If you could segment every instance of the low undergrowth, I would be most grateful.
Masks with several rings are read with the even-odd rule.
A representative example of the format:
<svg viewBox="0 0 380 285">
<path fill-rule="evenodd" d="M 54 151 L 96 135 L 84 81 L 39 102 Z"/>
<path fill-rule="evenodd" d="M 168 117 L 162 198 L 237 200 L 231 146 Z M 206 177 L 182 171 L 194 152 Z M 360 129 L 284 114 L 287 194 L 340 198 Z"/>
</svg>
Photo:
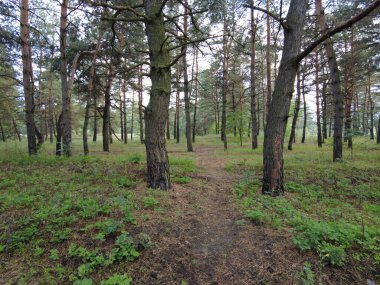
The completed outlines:
<svg viewBox="0 0 380 285">
<path fill-rule="evenodd" d="M 286 195 L 277 198 L 261 195 L 261 167 L 254 161 L 244 159 L 227 165 L 227 171 L 238 174 L 245 173 L 239 183 L 233 188 L 239 202 L 248 219 L 257 224 L 268 225 L 277 229 L 292 232 L 294 245 L 302 252 L 313 251 L 318 255 L 321 263 L 341 267 L 348 261 L 366 267 L 378 268 L 380 264 L 380 170 L 380 153 L 377 147 L 370 148 L 365 145 L 355 149 L 355 157 L 349 156 L 339 163 L 331 163 L 329 155 L 329 148 L 315 150 L 314 154 L 309 150 L 310 146 L 297 145 L 295 152 L 286 152 L 285 163 Z"/>
<path fill-rule="evenodd" d="M 0 168 L 0 284 L 35 284 L 131 284 L 132 279 L 128 272 L 128 264 L 139 258 L 142 252 L 154 246 L 154 242 L 149 235 L 141 230 L 143 225 L 153 219 L 157 219 L 166 212 L 167 202 L 167 192 L 145 188 L 145 162 L 142 154 L 126 154 L 123 159 L 119 156 L 90 157 L 76 156 L 71 158 L 57 157 L 50 155 L 40 155 L 33 157 L 21 155 L 7 159 L 3 156 Z M 172 176 L 181 178 L 185 173 L 195 171 L 194 162 L 188 159 L 174 158 L 172 160 Z M 118 272 L 113 268 L 124 268 L 125 272 Z M 125 262 L 125 266 L 113 266 Z"/>
</svg>

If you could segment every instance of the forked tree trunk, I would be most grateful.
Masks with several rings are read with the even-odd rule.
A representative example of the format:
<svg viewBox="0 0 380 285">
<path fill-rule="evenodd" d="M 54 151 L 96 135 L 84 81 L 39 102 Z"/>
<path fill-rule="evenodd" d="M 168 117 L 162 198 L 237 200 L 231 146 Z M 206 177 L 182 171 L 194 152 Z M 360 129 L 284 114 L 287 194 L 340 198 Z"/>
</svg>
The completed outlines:
<svg viewBox="0 0 380 285">
<path fill-rule="evenodd" d="M 256 57 L 255 59 L 256 51 L 255 46 L 256 26 L 254 14 L 254 10 L 252 8 L 250 12 L 251 19 L 250 42 L 251 53 L 250 64 L 250 72 L 251 80 L 250 84 L 251 100 L 251 135 L 252 133 L 251 141 L 251 145 L 252 149 L 256 149 L 258 146 L 257 135 L 258 137 L 258 128 L 257 119 L 256 112 L 257 114 L 256 107 L 256 93 L 255 89 L 256 83 L 255 71 L 256 67 Z M 254 5 L 253 0 L 251 2 L 252 6 Z"/>
<path fill-rule="evenodd" d="M 300 52 L 302 35 L 308 0 L 292 0 L 290 4 L 289 11 L 286 18 L 286 24 L 288 27 L 284 32 L 284 46 L 278 74 L 275 84 L 273 95 L 269 107 L 266 126 L 264 136 L 264 167 L 262 193 L 274 196 L 280 195 L 284 192 L 283 153 L 283 146 L 289 111 L 294 85 L 296 75 L 299 64 L 295 59 Z"/>
<path fill-rule="evenodd" d="M 34 103 L 34 88 L 32 78 L 33 77 L 32 70 L 32 61 L 30 44 L 29 39 L 29 4 L 28 0 L 22 0 L 20 10 L 20 29 L 21 47 L 23 70 L 23 83 L 25 103 L 25 115 L 27 132 L 28 144 L 28 150 L 29 154 L 37 154 L 37 145 L 35 129 L 34 112 L 35 108 Z"/>
<path fill-rule="evenodd" d="M 167 117 L 167 110 L 169 106 L 171 87 L 171 78 L 170 69 L 171 61 L 165 33 L 165 24 L 163 15 L 160 9 L 163 1 L 145 0 L 144 3 L 145 14 L 150 20 L 145 22 L 145 30 L 147 35 L 150 58 L 150 67 L 151 89 L 149 103 L 145 110 L 145 140 L 147 160 L 147 181 L 148 187 L 166 190 L 171 187 L 169 172 L 169 164 L 166 146 L 165 133 Z"/>
</svg>

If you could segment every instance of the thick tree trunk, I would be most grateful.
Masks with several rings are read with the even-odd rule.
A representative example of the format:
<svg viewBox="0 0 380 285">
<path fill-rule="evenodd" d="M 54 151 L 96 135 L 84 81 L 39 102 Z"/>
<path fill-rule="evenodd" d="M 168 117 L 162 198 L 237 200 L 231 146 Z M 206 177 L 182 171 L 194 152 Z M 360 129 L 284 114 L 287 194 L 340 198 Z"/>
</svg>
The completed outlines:
<svg viewBox="0 0 380 285">
<path fill-rule="evenodd" d="M 300 52 L 302 36 L 308 1 L 304 0 L 292 0 L 290 4 L 289 11 L 286 18 L 286 23 L 288 27 L 284 32 L 284 46 L 282 56 L 271 102 L 270 102 L 264 136 L 264 167 L 262 193 L 274 196 L 280 195 L 284 192 L 283 151 L 284 138 L 289 114 L 289 110 L 293 91 L 295 78 L 299 64 L 295 59 Z"/>
<path fill-rule="evenodd" d="M 110 118 L 111 108 L 111 89 L 113 80 L 115 76 L 115 67 L 112 58 L 110 64 L 109 68 L 107 81 L 104 95 L 105 99 L 105 103 L 103 113 L 103 125 L 102 129 L 103 141 L 103 151 L 105 152 L 109 152 L 110 143 L 112 138 L 111 133 L 111 122 Z"/>
<path fill-rule="evenodd" d="M 250 109 L 251 115 L 251 145 L 252 149 L 256 149 L 258 146 L 257 135 L 258 137 L 258 128 L 257 119 L 256 112 L 257 114 L 256 105 L 256 93 L 255 89 L 256 85 L 256 78 L 255 74 L 256 64 L 256 57 L 255 59 L 256 51 L 255 46 L 256 26 L 254 14 L 254 10 L 251 8 L 250 14 L 251 18 L 250 43 L 251 52 L 250 65 L 250 79 L 251 111 Z M 253 0 L 251 2 L 252 6 L 254 5 Z"/>
<path fill-rule="evenodd" d="M 150 21 L 145 21 L 146 33 L 148 39 L 148 43 L 150 58 L 150 73 L 151 83 L 150 100 L 148 105 L 145 110 L 145 140 L 147 159 L 147 181 L 148 187 L 166 190 L 171 187 L 169 172 L 169 164 L 166 146 L 165 133 L 165 128 L 167 120 L 167 110 L 169 106 L 171 87 L 171 78 L 170 69 L 171 61 L 168 46 L 168 41 L 166 40 L 164 18 L 160 8 L 163 1 L 145 0 L 144 5 L 145 13 Z"/>
<path fill-rule="evenodd" d="M 331 38 L 328 38 L 324 43 L 324 47 L 328 61 L 328 63 L 331 79 L 333 99 L 334 101 L 334 120 L 333 157 L 333 161 L 338 161 L 342 159 L 342 143 L 343 121 L 344 114 L 343 111 L 343 101 L 341 89 L 340 82 L 339 70 L 336 57 Z M 321 33 L 325 33 L 328 28 L 327 27 L 324 13 L 321 0 L 315 0 L 315 5 L 318 25 Z"/>
<path fill-rule="evenodd" d="M 291 131 L 288 144 L 288 150 L 292 150 L 292 146 L 295 141 L 295 135 L 296 125 L 300 108 L 301 89 L 301 85 L 300 70 L 298 70 L 297 73 L 297 95 L 295 105 L 294 114 L 292 122 Z"/>
<path fill-rule="evenodd" d="M 28 0 L 21 0 L 20 19 L 20 29 L 21 47 L 23 70 L 23 83 L 25 103 L 25 115 L 27 132 L 28 144 L 28 150 L 29 154 L 37 154 L 37 145 L 35 129 L 34 112 L 35 108 L 34 103 L 34 92 L 32 68 L 32 60 L 30 44 L 29 39 L 29 4 Z"/>
<path fill-rule="evenodd" d="M 61 146 L 62 150 L 62 154 L 67 156 L 71 156 L 71 130 L 72 132 L 71 123 L 71 100 L 68 85 L 67 57 L 66 51 L 67 45 L 66 43 L 67 39 L 67 32 L 68 0 L 62 0 L 61 8 L 60 29 L 60 70 L 61 82 L 62 104 L 62 113 L 60 127 L 61 128 L 62 140 Z"/>
<path fill-rule="evenodd" d="M 190 111 L 190 91 L 188 78 L 187 57 L 186 55 L 187 51 L 187 45 L 184 46 L 183 59 L 183 64 L 184 86 L 184 95 L 185 107 L 186 127 L 187 152 L 191 152 L 193 151 L 191 130 L 192 130 L 191 126 Z M 188 11 L 185 7 L 184 15 L 185 13 L 184 20 L 184 26 L 183 30 L 185 37 L 186 38 L 187 38 L 188 26 Z M 187 5 L 187 0 L 185 0 L 185 4 Z"/>
</svg>

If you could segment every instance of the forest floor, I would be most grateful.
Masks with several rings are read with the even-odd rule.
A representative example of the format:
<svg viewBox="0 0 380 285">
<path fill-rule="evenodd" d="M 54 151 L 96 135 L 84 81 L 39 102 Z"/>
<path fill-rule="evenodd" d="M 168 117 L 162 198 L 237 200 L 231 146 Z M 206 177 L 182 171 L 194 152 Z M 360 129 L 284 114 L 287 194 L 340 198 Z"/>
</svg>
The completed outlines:
<svg viewBox="0 0 380 285">
<path fill-rule="evenodd" d="M 380 273 L 380 177 L 380 148 L 372 142 L 361 142 L 342 163 L 331 165 L 330 160 L 331 145 L 326 144 L 322 150 L 313 145 L 296 145 L 294 151 L 285 153 L 286 195 L 276 199 L 260 195 L 262 149 L 251 151 L 247 140 L 242 148 L 233 140 L 228 151 L 224 152 L 216 137 L 203 138 L 196 144 L 194 153 L 187 153 L 183 144 L 177 145 L 172 142 L 168 144 L 173 188 L 168 192 L 146 189 L 144 176 L 145 168 L 143 147 L 136 143 L 125 145 L 115 143 L 109 156 L 95 149 L 91 157 L 55 158 L 48 147 L 44 155 L 36 158 L 3 155 L 18 152 L 13 146 L 3 147 L 0 166 L 0 284 L 74 284 L 78 285 L 99 284 L 277 284 L 366 284 L 368 279 L 378 281 Z"/>
</svg>

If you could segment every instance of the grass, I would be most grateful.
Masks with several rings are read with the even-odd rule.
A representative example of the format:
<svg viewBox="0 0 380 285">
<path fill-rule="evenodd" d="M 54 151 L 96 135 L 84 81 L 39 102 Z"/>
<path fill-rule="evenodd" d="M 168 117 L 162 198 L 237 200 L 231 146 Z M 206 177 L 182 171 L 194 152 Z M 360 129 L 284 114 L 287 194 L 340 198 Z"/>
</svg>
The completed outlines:
<svg viewBox="0 0 380 285">
<path fill-rule="evenodd" d="M 92 155 L 87 157 L 81 155 L 80 145 L 74 140 L 74 156 L 70 158 L 54 156 L 54 146 L 46 143 L 38 156 L 27 156 L 25 143 L 11 142 L 0 144 L 0 274 L 0 283 L 17 281 L 18 284 L 60 284 L 64 283 L 79 284 L 131 284 L 132 280 L 127 271 L 123 272 L 114 272 L 114 265 L 126 263 L 122 268 L 128 268 L 128 264 L 138 258 L 141 250 L 148 250 L 153 244 L 149 235 L 143 232 L 138 233 L 134 228 L 138 228 L 151 219 L 157 219 L 166 213 L 166 192 L 144 188 L 146 163 L 143 145 L 138 142 L 125 144 L 117 143 L 111 145 L 111 153 L 101 153 L 100 144 L 91 144 Z M 173 166 L 172 177 L 195 171 L 194 161 L 188 158 L 172 156 L 171 161 Z"/>
<path fill-rule="evenodd" d="M 321 262 L 337 266 L 342 266 L 349 260 L 353 262 L 357 261 L 367 264 L 380 265 L 380 218 L 379 214 L 380 190 L 380 148 L 372 141 L 356 139 L 352 153 L 345 150 L 343 162 L 332 163 L 332 151 L 331 142 L 320 148 L 310 144 L 296 144 L 293 151 L 285 151 L 285 181 L 286 195 L 274 199 L 270 197 L 261 195 L 261 177 L 262 173 L 261 158 L 258 163 L 257 155 L 246 156 L 247 149 L 243 151 L 235 150 L 233 153 L 234 159 L 226 166 L 226 170 L 236 174 L 243 173 L 243 177 L 234 189 L 238 202 L 245 213 L 247 218 L 257 224 L 264 224 L 280 230 L 290 231 L 293 235 L 293 242 L 300 251 L 314 251 L 319 255 Z"/>
</svg>

